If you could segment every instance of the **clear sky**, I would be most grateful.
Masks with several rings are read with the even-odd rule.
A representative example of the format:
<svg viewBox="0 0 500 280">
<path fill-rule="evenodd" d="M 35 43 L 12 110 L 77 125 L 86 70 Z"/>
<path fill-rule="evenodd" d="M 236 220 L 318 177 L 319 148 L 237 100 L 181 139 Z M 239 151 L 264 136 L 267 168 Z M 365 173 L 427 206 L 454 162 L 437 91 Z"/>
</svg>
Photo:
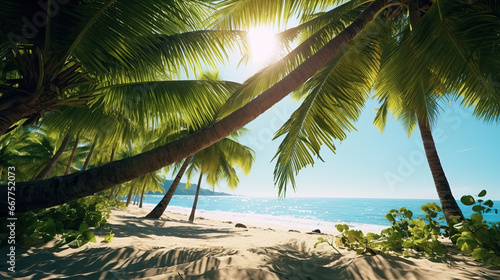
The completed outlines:
<svg viewBox="0 0 500 280">
<path fill-rule="evenodd" d="M 426 158 L 418 129 L 409 137 L 400 123 L 391 118 L 388 122 L 386 129 L 382 134 L 372 123 L 378 103 L 374 100 L 369 100 L 359 121 L 355 126 L 357 130 L 349 133 L 347 139 L 341 143 L 337 142 L 337 150 L 335 155 L 326 146 L 320 151 L 325 163 L 318 159 L 313 167 L 309 166 L 302 170 L 296 178 L 297 188 L 295 192 L 291 188 L 287 192 L 287 197 L 338 197 L 383 198 L 418 198 L 437 199 L 437 195 Z M 500 200 L 500 127 L 498 123 L 486 124 L 472 115 L 472 110 L 463 108 L 458 104 L 445 104 L 433 132 L 439 156 L 455 197 L 459 199 L 464 194 L 478 194 L 483 188 L 489 192 L 487 198 Z M 271 162 L 280 143 L 279 139 L 272 142 L 273 135 L 297 107 L 298 103 L 289 98 L 283 100 L 247 126 L 251 133 L 240 141 L 256 151 L 256 161 L 248 177 L 240 176 L 240 186 L 233 192 L 222 183 L 218 190 L 240 195 L 277 197 L 278 191 L 274 186 L 273 175 L 275 161 Z M 220 79 L 242 82 L 257 70 L 257 66 L 251 65 L 237 68 L 238 59 L 233 57 L 233 63 L 220 70 Z"/>
</svg>

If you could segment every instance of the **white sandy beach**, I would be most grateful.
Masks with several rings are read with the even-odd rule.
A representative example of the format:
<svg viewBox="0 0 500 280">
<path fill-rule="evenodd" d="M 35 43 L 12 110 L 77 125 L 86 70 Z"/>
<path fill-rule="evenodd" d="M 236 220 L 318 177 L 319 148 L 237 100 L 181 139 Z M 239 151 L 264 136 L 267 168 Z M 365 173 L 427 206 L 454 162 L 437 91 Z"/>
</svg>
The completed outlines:
<svg viewBox="0 0 500 280">
<path fill-rule="evenodd" d="M 98 237 L 98 243 L 89 243 L 77 249 L 71 249 L 67 245 L 57 248 L 47 245 L 39 248 L 17 249 L 16 273 L 12 274 L 4 269 L 0 272 L 1 278 L 28 279 L 285 279 L 419 279 L 500 279 L 500 270 L 486 268 L 472 259 L 459 254 L 450 256 L 443 261 L 432 261 L 424 259 L 406 258 L 385 255 L 365 256 L 342 250 L 342 255 L 336 254 L 333 249 L 324 244 L 315 249 L 313 247 L 319 235 L 308 234 L 245 224 L 249 228 L 236 228 L 235 224 L 240 221 L 220 221 L 198 218 L 194 224 L 187 222 L 187 216 L 182 214 L 166 212 L 161 220 L 143 219 L 149 210 L 131 206 L 126 210 L 114 210 L 109 222 L 115 236 L 111 243 L 104 243 L 102 237 Z M 103 231 L 98 233 L 104 235 L 108 232 Z"/>
</svg>

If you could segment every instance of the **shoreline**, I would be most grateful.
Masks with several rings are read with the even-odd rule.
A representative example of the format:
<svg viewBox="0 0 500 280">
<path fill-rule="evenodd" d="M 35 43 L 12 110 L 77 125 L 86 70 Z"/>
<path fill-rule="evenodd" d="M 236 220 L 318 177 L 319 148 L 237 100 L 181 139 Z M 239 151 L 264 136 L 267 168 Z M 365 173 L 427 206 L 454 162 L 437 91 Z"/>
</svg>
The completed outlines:
<svg viewBox="0 0 500 280">
<path fill-rule="evenodd" d="M 292 230 L 297 230 L 301 232 L 309 232 L 318 229 L 323 233 L 335 235 L 339 234 L 335 227 L 336 224 L 348 224 L 351 229 L 362 230 L 365 234 L 368 232 L 380 233 L 381 230 L 391 226 L 384 226 L 369 224 L 346 222 L 333 222 L 316 219 L 310 219 L 298 218 L 290 216 L 281 216 L 266 214 L 244 213 L 226 211 L 197 209 L 195 219 L 200 218 L 214 220 L 224 222 L 230 221 L 234 223 L 241 223 L 259 227 L 285 231 Z M 164 213 L 182 214 L 185 215 L 190 215 L 191 208 L 179 206 L 169 205 Z M 153 209 L 156 205 L 148 203 L 143 203 L 143 209 Z"/>
<path fill-rule="evenodd" d="M 115 235 L 111 243 L 102 242 L 104 234 L 109 233 L 109 229 L 96 231 L 97 243 L 88 243 L 77 249 L 70 249 L 67 244 L 57 248 L 53 242 L 40 247 L 24 249 L 18 248 L 17 254 L 16 273 L 12 274 L 4 270 L 0 271 L 1 278 L 28 279 L 179 279 L 185 280 L 204 279 L 225 279 L 229 280 L 248 279 L 276 280 L 281 279 L 310 279 L 314 280 L 349 279 L 424 279 L 500 279 L 500 271 L 487 268 L 470 258 L 459 254 L 451 254 L 441 261 L 437 261 L 384 255 L 358 255 L 354 252 L 340 249 L 341 254 L 335 253 L 333 249 L 324 243 L 313 249 L 318 237 L 332 237 L 328 235 L 309 234 L 284 231 L 247 225 L 247 228 L 238 228 L 232 223 L 208 219 L 198 219 L 193 223 L 187 222 L 187 215 L 170 212 L 166 212 L 161 219 L 145 219 L 148 209 L 131 206 L 124 210 L 113 210 L 108 224 Z"/>
</svg>

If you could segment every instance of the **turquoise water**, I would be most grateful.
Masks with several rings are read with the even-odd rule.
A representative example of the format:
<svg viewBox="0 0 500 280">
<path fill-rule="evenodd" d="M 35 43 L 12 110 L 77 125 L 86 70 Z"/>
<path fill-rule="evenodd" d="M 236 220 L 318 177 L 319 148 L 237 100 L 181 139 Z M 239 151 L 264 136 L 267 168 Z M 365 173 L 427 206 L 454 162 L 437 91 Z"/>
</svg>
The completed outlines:
<svg viewBox="0 0 500 280">
<path fill-rule="evenodd" d="M 420 210 L 420 206 L 429 202 L 435 202 L 439 204 L 438 200 L 420 199 L 383 199 L 349 198 L 287 198 L 283 200 L 274 198 L 264 198 L 233 196 L 201 196 L 198 201 L 197 212 L 197 217 L 215 218 L 223 220 L 254 222 L 268 224 L 278 224 L 284 227 L 295 227 L 308 228 L 319 227 L 328 228 L 339 223 L 346 223 L 354 227 L 361 227 L 365 228 L 369 225 L 378 226 L 389 226 L 390 224 L 384 217 L 387 212 L 392 209 L 398 209 L 403 206 L 412 211 L 415 216 L 425 216 Z M 193 203 L 194 196 L 174 196 L 167 210 L 172 212 L 189 213 Z M 163 195 L 150 195 L 145 198 L 146 207 L 154 207 L 161 199 Z M 485 214 L 485 220 L 492 222 L 500 222 L 500 214 L 491 213 Z M 461 208 L 467 218 L 473 213 L 469 206 Z M 500 207 L 500 201 L 495 201 L 494 207 Z M 375 229 L 381 227 L 371 227 Z"/>
</svg>

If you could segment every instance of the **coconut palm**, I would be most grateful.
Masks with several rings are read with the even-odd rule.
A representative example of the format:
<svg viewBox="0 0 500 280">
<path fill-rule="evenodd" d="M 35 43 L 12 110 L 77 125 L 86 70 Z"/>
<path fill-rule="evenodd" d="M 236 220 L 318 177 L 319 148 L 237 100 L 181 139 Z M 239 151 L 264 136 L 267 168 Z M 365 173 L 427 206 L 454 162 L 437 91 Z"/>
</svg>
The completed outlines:
<svg viewBox="0 0 500 280">
<path fill-rule="evenodd" d="M 44 133 L 40 131 L 29 131 L 25 128 L 21 127 L 16 129 L 14 132 L 0 139 L 0 168 L 2 172 L 11 166 L 16 167 L 16 181 L 20 182 L 29 180 L 35 176 L 40 170 L 39 166 L 45 165 L 52 155 L 53 147 L 53 141 Z"/>
<path fill-rule="evenodd" d="M 233 133 L 232 135 L 197 153 L 193 157 L 190 165 L 187 171 L 188 182 L 194 172 L 199 172 L 199 177 L 195 196 L 191 213 L 189 217 L 189 221 L 193 222 L 197 205 L 200 190 L 203 176 L 206 175 L 206 181 L 210 186 L 215 187 L 220 181 L 225 180 L 228 187 L 234 190 L 240 182 L 236 172 L 235 167 L 239 167 L 247 176 L 250 171 L 255 158 L 254 151 L 248 147 L 239 143 L 237 140 L 239 133 Z"/>
<path fill-rule="evenodd" d="M 399 95 L 399 111 L 405 111 L 404 116 L 408 117 L 405 122 L 419 125 L 428 160 L 445 216 L 450 219 L 454 217 L 464 218 L 453 196 L 437 154 L 430 129 L 431 120 L 435 117 L 437 108 L 435 100 L 444 94 L 463 96 L 465 105 L 477 105 L 475 114 L 488 120 L 499 119 L 499 93 L 484 79 L 491 76 L 498 80 L 500 66 L 498 57 L 498 5 L 491 1 L 473 1 L 467 4 L 457 1 L 394 1 L 389 4 L 390 8 L 380 13 L 377 19 L 368 24 L 346 48 L 295 92 L 296 97 L 303 99 L 302 104 L 278 132 L 276 137 L 285 136 L 276 155 L 275 182 L 279 187 L 280 194 L 284 194 L 289 183 L 295 188 L 294 176 L 301 168 L 314 163 L 314 155 L 318 156 L 323 143 L 334 152 L 335 148 L 333 140 L 343 140 L 346 136 L 345 132 L 352 129 L 375 82 L 379 98 L 383 100 L 388 91 Z M 351 1 L 329 11 L 308 15 L 302 24 L 279 35 L 286 41 L 299 37 L 314 50 L 318 49 L 335 34 L 344 28 L 344 24 L 357 15 L 366 1 Z M 268 67 L 246 82 L 247 87 L 238 92 L 238 96 L 229 102 L 231 108 L 235 108 L 253 98 L 256 92 L 271 85 L 290 70 L 276 67 Z M 471 20 L 481 31 L 471 35 Z M 378 117 L 384 119 L 388 104 L 384 104 Z M 234 15 L 242 11 L 229 11 Z M 296 62 L 290 60 L 289 66 Z"/>
<path fill-rule="evenodd" d="M 59 1 L 50 1 L 36 5 L 32 0 L 9 0 L 3 2 L 0 14 L 0 119 L 0 136 L 12 129 L 20 121 L 29 124 L 62 106 L 92 103 L 104 103 L 109 110 L 125 111 L 134 108 L 136 118 L 140 114 L 143 121 L 154 122 L 159 119 L 172 121 L 183 117 L 187 123 L 202 119 L 217 95 L 211 85 L 205 85 L 192 81 L 170 81 L 172 77 L 179 76 L 184 72 L 201 68 L 201 64 L 213 67 L 224 60 L 227 55 L 225 51 L 237 46 L 242 32 L 204 30 L 205 20 L 213 10 L 203 1 L 112 1 L 71 1 L 63 4 Z M 193 95 L 193 87 L 206 93 Z M 199 106 L 198 110 L 190 110 L 193 106 Z M 186 88 L 180 95 L 179 88 Z"/>
<path fill-rule="evenodd" d="M 377 42 L 376 34 L 391 33 L 391 29 L 383 28 L 392 16 L 398 16 L 397 8 L 405 2 L 396 2 L 388 5 L 386 0 L 353 1 L 318 15 L 306 15 L 304 24 L 289 33 L 290 37 L 311 33 L 304 42 L 275 64 L 265 69 L 249 80 L 228 105 L 227 109 L 218 122 L 174 142 L 128 159 L 114 162 L 98 168 L 54 180 L 47 180 L 35 183 L 19 184 L 18 191 L 29 189 L 33 197 L 23 197 L 18 203 L 21 210 L 49 206 L 105 189 L 148 173 L 187 157 L 226 137 L 254 119 L 312 77 L 316 73 L 323 75 L 323 85 L 339 90 L 320 95 L 316 98 L 307 93 L 303 104 L 279 134 L 285 134 L 294 127 L 298 137 L 289 137 L 292 148 L 280 148 L 277 157 L 276 180 L 283 194 L 286 190 L 286 185 L 291 181 L 293 186 L 293 175 L 313 160 L 309 154 L 318 155 L 322 143 L 334 149 L 333 140 L 345 136 L 345 131 L 352 127 L 352 119 L 358 111 L 358 101 L 362 100 L 365 91 L 356 89 L 357 84 L 344 81 L 345 87 L 337 88 L 329 73 L 329 69 L 336 69 L 337 63 L 346 60 L 346 54 L 357 58 L 351 46 L 344 48 L 348 44 L 355 45 L 364 40 Z M 471 32 L 475 25 L 470 23 L 484 18 L 484 13 L 497 14 L 499 5 L 491 2 L 478 4 L 484 10 L 473 13 L 462 12 L 465 5 L 456 1 L 440 0 L 439 5 L 433 4 L 415 29 L 412 40 L 425 50 L 430 50 L 433 42 L 445 36 L 455 44 L 457 53 L 465 49 L 465 54 L 473 53 L 474 48 L 484 37 Z M 461 92 L 467 105 L 481 105 L 479 112 L 490 119 L 498 119 L 500 111 L 495 111 L 498 92 L 491 93 L 490 83 L 476 82 L 483 76 L 493 73 L 496 68 L 486 64 L 482 65 L 470 64 L 467 55 L 434 57 L 435 51 L 423 52 L 426 61 L 417 65 L 434 65 L 433 71 L 445 80 L 450 90 L 464 88 L 469 89 Z M 429 18 L 430 23 L 442 31 L 436 37 L 422 26 L 425 18 Z M 453 28 L 454 19 L 465 17 L 469 24 Z M 450 64 L 466 66 L 466 71 L 446 71 Z M 264 18 L 269 13 L 265 10 L 251 14 L 251 19 Z M 375 75 L 368 66 L 369 73 L 362 72 L 362 78 L 373 79 Z M 282 11 L 291 6 L 289 1 L 278 1 Z M 498 28 L 496 22 L 483 22 L 480 26 Z M 75 182 L 87 186 L 85 190 L 73 185 L 69 186 L 69 182 Z M 314 0 L 312 12 L 323 7 Z M 58 194 L 53 190 L 56 186 L 60 189 L 69 190 Z M 360 64 L 355 61 L 346 69 L 353 69 Z M 364 31 L 370 28 L 376 30 L 375 34 Z M 105 179 L 97 174 L 110 174 Z M 481 60 L 488 61 L 488 52 Z M 323 108 L 318 100 L 327 102 Z M 234 19 L 228 20 L 233 23 L 242 22 Z M 371 43 L 364 48 L 370 52 Z M 320 75 L 311 79 L 322 80 Z M 435 16 L 429 17 L 432 9 Z M 467 37 L 471 33 L 478 36 Z M 442 5 L 450 2 L 455 5 Z M 308 1 L 296 1 L 303 4 Z M 376 43 L 374 52 L 378 51 Z M 467 5 L 474 8 L 478 5 Z M 495 81 L 498 75 L 493 75 Z M 235 5 L 234 1 L 227 1 Z M 471 90 L 476 86 L 478 90 Z"/>
<path fill-rule="evenodd" d="M 150 212 L 146 216 L 146 218 L 152 218 L 156 219 L 160 218 L 166 209 L 175 192 L 176 189 L 179 184 L 182 177 L 191 160 L 192 156 L 188 156 L 182 163 L 182 164 L 176 176 L 169 189 L 166 193 L 162 199 Z"/>
<path fill-rule="evenodd" d="M 343 47 L 348 43 L 375 17 L 377 13 L 385 7 L 386 0 L 376 0 L 360 14 L 358 18 L 308 59 L 299 65 L 279 82 L 239 109 L 217 122 L 205 128 L 173 142 L 133 157 L 114 162 L 83 172 L 68 175 L 60 178 L 56 181 L 52 179 L 21 184 L 17 186 L 16 191 L 33 194 L 19 199 L 17 209 L 20 211 L 60 204 L 60 203 L 107 189 L 114 185 L 128 181 L 154 171 L 190 156 L 200 150 L 206 148 L 229 135 L 254 119 L 306 81 L 310 77 L 338 54 Z M 299 49 L 309 48 L 309 46 L 301 45 Z M 59 190 L 64 189 L 65 191 L 55 192 L 56 185 Z M 289 59 L 295 54 L 291 55 L 278 63 Z M 103 178 L 101 174 L 108 175 Z M 207 83 L 213 84 L 212 80 Z M 7 190 L 1 188 L 2 192 Z M 75 186 L 74 182 L 78 182 Z"/>
</svg>

